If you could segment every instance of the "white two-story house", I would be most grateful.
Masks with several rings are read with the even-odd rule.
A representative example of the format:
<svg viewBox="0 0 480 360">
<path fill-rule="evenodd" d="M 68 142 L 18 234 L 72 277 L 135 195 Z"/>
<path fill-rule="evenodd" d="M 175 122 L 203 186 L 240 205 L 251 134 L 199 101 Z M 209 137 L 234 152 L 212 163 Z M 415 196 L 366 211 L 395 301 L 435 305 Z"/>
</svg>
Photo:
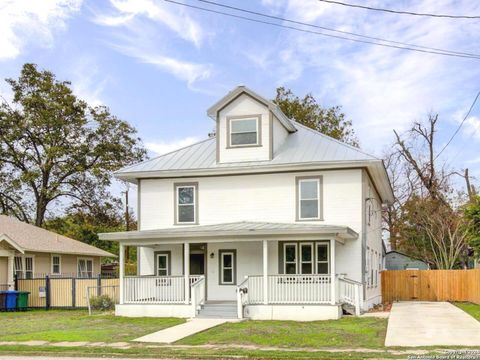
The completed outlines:
<svg viewBox="0 0 480 360">
<path fill-rule="evenodd" d="M 215 136 L 189 146 L 120 170 L 116 174 L 117 178 L 138 184 L 138 231 L 101 234 L 101 239 L 120 242 L 120 303 L 116 308 L 116 314 L 127 316 L 237 316 L 241 318 L 307 320 L 340 318 L 343 310 L 359 313 L 381 302 L 382 236 L 381 216 L 382 204 L 392 201 L 392 190 L 382 160 L 306 127 L 286 117 L 275 104 L 245 87 L 240 85 L 208 109 L 208 114 L 216 123 Z M 125 246 L 138 247 L 138 276 L 123 276 L 123 250 Z"/>
</svg>

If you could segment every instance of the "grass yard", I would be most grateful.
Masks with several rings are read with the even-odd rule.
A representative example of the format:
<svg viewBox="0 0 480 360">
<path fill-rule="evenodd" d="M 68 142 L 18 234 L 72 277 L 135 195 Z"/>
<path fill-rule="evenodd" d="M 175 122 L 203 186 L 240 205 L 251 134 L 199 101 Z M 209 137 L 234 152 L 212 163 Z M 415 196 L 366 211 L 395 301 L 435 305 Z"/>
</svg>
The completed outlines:
<svg viewBox="0 0 480 360">
<path fill-rule="evenodd" d="M 345 317 L 339 320 L 305 322 L 283 321 L 248 321 L 237 323 L 227 323 L 181 340 L 177 344 L 194 345 L 213 344 L 235 344 L 301 348 L 319 348 L 323 347 L 338 348 L 353 348 L 357 347 L 368 348 L 383 348 L 387 325 L 387 319 L 371 318 L 361 318 Z"/>
<path fill-rule="evenodd" d="M 453 304 L 455 305 L 466 312 L 479 321 L 480 321 L 480 305 L 478 304 L 471 303 L 467 302 L 457 302 Z"/>
<path fill-rule="evenodd" d="M 78 341 L 111 342 L 128 341 L 133 339 L 161 329 L 183 323 L 183 319 L 171 318 L 132 318 L 116 317 L 112 314 L 101 314 L 89 316 L 86 310 L 37 310 L 33 311 L 9 313 L 0 313 L 0 340 L 5 341 L 27 341 L 31 340 L 54 341 Z"/>
</svg>

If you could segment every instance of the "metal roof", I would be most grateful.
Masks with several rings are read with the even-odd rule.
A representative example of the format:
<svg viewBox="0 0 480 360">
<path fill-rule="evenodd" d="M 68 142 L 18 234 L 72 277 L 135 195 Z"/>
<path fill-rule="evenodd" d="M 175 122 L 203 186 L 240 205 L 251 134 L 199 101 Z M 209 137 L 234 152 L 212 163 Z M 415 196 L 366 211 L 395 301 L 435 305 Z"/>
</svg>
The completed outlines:
<svg viewBox="0 0 480 360">
<path fill-rule="evenodd" d="M 176 239 L 185 240 L 197 238 L 219 238 L 225 240 L 232 237 L 236 239 L 243 238 L 255 238 L 259 236 L 280 236 L 303 235 L 326 235 L 335 237 L 342 240 L 354 239 L 358 238 L 358 233 L 345 226 L 307 224 L 289 223 L 255 222 L 242 221 L 238 222 L 204 225 L 184 226 L 151 230 L 108 233 L 99 234 L 100 239 L 105 240 L 129 241 L 168 239 Z"/>
<path fill-rule="evenodd" d="M 46 252 L 51 253 L 84 255 L 108 257 L 114 257 L 115 255 L 90 245 L 55 233 L 33 225 L 22 222 L 14 218 L 4 215 L 0 215 L 0 242 L 3 240 L 10 244 L 15 248 L 21 252 L 27 251 L 38 252 Z"/>
<path fill-rule="evenodd" d="M 257 167 L 278 165 L 320 162 L 343 162 L 380 160 L 356 148 L 329 137 L 300 124 L 295 122 L 298 131 L 288 135 L 284 142 L 274 154 L 272 160 L 235 163 L 216 163 L 216 138 L 210 138 L 180 149 L 122 169 L 116 172 L 116 176 L 125 179 L 132 173 L 175 170 L 208 169 L 217 169 L 235 167 L 248 167 L 253 166 Z"/>
</svg>

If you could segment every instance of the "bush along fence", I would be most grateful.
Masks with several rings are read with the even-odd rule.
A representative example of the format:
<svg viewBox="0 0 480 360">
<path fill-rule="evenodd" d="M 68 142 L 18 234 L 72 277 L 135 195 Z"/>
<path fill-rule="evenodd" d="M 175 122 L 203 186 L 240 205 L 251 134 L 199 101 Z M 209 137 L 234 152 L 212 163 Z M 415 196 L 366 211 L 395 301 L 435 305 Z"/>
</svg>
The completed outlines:
<svg viewBox="0 0 480 360">
<path fill-rule="evenodd" d="M 119 285 L 119 279 L 115 278 L 106 278 L 99 276 L 91 278 L 65 277 L 52 277 L 48 276 L 29 279 L 15 278 L 15 290 L 29 292 L 29 308 L 42 308 L 46 309 L 55 308 L 88 308 L 88 296 L 94 296 L 107 295 L 113 300 L 118 303 L 119 291 L 114 291 Z M 96 291 L 88 291 L 88 288 L 96 288 Z"/>
</svg>

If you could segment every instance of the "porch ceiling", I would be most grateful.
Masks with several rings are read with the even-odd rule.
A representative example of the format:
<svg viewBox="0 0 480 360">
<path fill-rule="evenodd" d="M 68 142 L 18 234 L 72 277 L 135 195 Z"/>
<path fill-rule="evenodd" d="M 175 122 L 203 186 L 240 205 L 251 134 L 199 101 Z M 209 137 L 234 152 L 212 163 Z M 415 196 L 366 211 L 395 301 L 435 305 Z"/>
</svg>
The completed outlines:
<svg viewBox="0 0 480 360">
<path fill-rule="evenodd" d="M 354 240 L 358 238 L 358 233 L 348 227 L 344 226 L 289 223 L 251 222 L 238 222 L 209 225 L 203 225 L 185 226 L 152 230 L 106 233 L 98 234 L 101 240 L 119 241 L 123 243 L 136 244 L 148 244 L 160 240 L 175 242 L 180 242 L 187 241 L 191 242 L 220 241 L 236 240 L 251 241 L 268 239 L 275 240 L 302 240 L 325 239 L 334 239 L 344 244 L 345 240 Z"/>
</svg>

